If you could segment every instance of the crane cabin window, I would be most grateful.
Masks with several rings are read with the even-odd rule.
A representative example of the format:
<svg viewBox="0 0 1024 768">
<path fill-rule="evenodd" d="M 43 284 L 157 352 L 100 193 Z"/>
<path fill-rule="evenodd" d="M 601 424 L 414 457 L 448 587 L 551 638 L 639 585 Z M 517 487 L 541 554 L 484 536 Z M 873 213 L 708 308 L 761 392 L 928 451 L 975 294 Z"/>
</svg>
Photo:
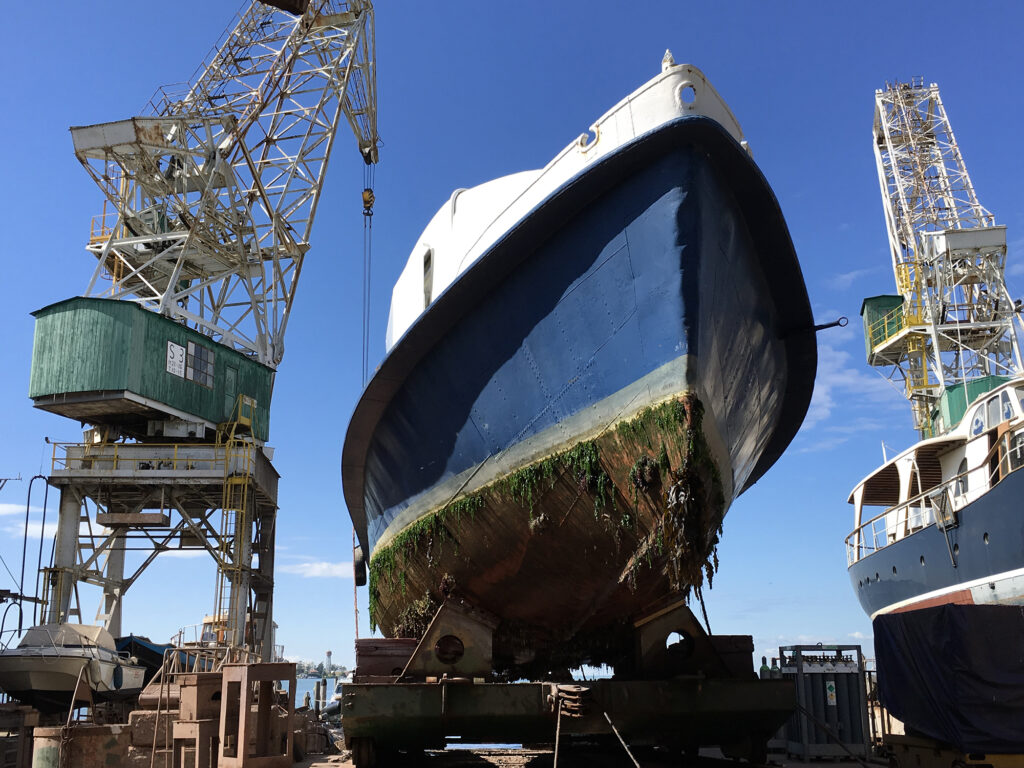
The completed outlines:
<svg viewBox="0 0 1024 768">
<path fill-rule="evenodd" d="M 214 370 L 215 354 L 212 350 L 190 341 L 188 344 L 186 361 L 185 378 L 210 389 L 214 388 Z"/>
</svg>

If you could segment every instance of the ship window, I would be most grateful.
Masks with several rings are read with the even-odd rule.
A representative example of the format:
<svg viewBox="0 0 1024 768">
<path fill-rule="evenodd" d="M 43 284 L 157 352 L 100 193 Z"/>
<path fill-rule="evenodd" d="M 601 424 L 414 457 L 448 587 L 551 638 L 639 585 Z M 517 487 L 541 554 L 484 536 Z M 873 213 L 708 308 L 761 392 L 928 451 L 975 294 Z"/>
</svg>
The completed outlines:
<svg viewBox="0 0 1024 768">
<path fill-rule="evenodd" d="M 1024 387 L 1016 387 L 1016 393 L 1020 407 L 1021 411 L 1024 412 Z"/>
<path fill-rule="evenodd" d="M 432 256 L 432 250 L 428 249 L 425 253 L 423 259 L 423 276 L 424 298 L 424 310 L 428 307 L 432 299 L 432 275 L 433 271 Z"/>
<path fill-rule="evenodd" d="M 962 496 L 968 491 L 968 474 L 967 476 L 968 464 L 966 458 L 960 462 L 957 472 L 957 475 L 954 492 L 956 496 Z"/>
<path fill-rule="evenodd" d="M 187 348 L 186 367 L 186 378 L 211 390 L 214 386 L 214 369 L 215 353 L 211 350 L 190 341 Z"/>
<path fill-rule="evenodd" d="M 984 406 L 979 406 L 975 412 L 971 424 L 971 435 L 974 436 L 980 435 L 985 429 L 985 410 Z"/>
<path fill-rule="evenodd" d="M 986 416 L 987 423 L 989 428 L 995 427 L 1000 421 L 999 414 L 1000 414 L 998 397 L 993 397 L 987 401 L 986 406 L 987 411 Z"/>
<path fill-rule="evenodd" d="M 1002 411 L 1002 418 L 1004 421 L 1012 419 L 1014 415 L 1013 408 L 1009 394 L 1009 392 L 1004 390 L 1000 396 L 1000 400 Z"/>
<path fill-rule="evenodd" d="M 1017 432 L 1012 438 L 1010 452 L 1010 465 L 1012 472 L 1024 466 L 1024 432 Z"/>
</svg>

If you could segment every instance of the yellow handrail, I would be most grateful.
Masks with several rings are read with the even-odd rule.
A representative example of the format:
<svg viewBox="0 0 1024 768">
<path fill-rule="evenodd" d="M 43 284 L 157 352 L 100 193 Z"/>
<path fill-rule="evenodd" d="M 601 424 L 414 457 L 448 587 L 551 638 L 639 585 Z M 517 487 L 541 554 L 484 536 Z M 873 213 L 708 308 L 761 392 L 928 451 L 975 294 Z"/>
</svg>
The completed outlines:
<svg viewBox="0 0 1024 768">
<path fill-rule="evenodd" d="M 105 471 L 152 469 L 224 471 L 228 458 L 226 452 L 213 452 L 208 459 L 194 456 L 198 444 L 166 443 L 126 444 L 120 443 L 107 443 L 101 444 L 64 442 L 66 443 L 53 443 L 51 466 L 53 471 L 77 469 L 87 469 Z M 75 449 L 81 449 L 81 455 L 68 455 Z M 248 457 L 250 463 L 253 457 Z"/>
</svg>

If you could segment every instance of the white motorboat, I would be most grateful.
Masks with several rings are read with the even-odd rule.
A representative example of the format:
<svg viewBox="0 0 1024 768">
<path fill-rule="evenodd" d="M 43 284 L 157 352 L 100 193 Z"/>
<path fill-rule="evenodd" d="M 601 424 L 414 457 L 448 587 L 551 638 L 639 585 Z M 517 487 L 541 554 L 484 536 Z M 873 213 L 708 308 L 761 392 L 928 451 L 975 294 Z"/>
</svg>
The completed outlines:
<svg viewBox="0 0 1024 768">
<path fill-rule="evenodd" d="M 136 663 L 134 659 L 117 652 L 114 639 L 108 631 L 99 626 L 71 624 L 46 624 L 29 628 L 16 647 L 9 647 L 0 652 L 0 688 L 14 698 L 43 711 L 66 711 L 74 704 L 86 704 L 88 700 L 101 701 L 128 698 L 141 692 L 144 680 L 144 667 Z"/>
</svg>

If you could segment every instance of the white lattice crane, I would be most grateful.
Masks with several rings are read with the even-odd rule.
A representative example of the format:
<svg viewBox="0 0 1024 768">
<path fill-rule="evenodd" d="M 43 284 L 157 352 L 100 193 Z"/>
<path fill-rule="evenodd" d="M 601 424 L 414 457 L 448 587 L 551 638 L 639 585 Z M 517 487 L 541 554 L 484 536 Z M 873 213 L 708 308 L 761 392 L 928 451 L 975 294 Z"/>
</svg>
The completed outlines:
<svg viewBox="0 0 1024 768">
<path fill-rule="evenodd" d="M 366 164 L 377 162 L 377 143 L 373 8 L 369 0 L 277 0 L 273 5 L 252 1 L 189 83 L 181 89 L 159 89 L 145 116 L 72 130 L 76 155 L 106 195 L 105 214 L 94 226 L 88 249 L 99 259 L 86 294 L 128 300 L 184 323 L 220 343 L 239 350 L 274 368 L 282 360 L 287 322 L 301 272 L 327 164 L 342 114 L 350 125 Z"/>
<path fill-rule="evenodd" d="M 188 443 L 173 450 L 206 459 L 133 462 L 129 466 L 149 471 L 142 486 L 135 477 L 116 479 L 121 507 L 138 510 L 154 503 L 153 483 L 161 482 L 159 526 L 171 526 L 164 514 L 164 498 L 183 499 L 200 481 L 189 474 L 195 469 L 223 468 L 223 478 L 203 476 L 205 494 L 175 508 L 217 560 L 218 578 L 214 617 L 220 639 L 232 646 L 253 642 L 269 653 L 276 483 L 266 479 L 274 473 L 261 449 L 267 426 L 256 427 L 256 389 L 265 393 L 259 406 L 267 410 L 273 372 L 283 358 L 285 336 L 329 159 L 340 124 L 348 122 L 368 169 L 377 161 L 374 13 L 370 0 L 252 0 L 186 86 L 159 89 L 144 116 L 71 129 L 76 155 L 105 195 L 104 214 L 94 223 L 88 249 L 98 260 L 85 295 L 136 303 L 192 330 L 174 342 L 165 322 L 152 336 L 139 332 L 148 349 L 116 349 L 116 357 L 131 360 L 135 382 L 156 382 L 156 393 L 135 392 L 126 384 L 97 386 L 84 366 L 75 369 L 72 394 L 39 385 L 37 404 L 140 438 L 140 443 L 122 450 L 149 451 L 146 441 L 186 435 Z M 104 587 L 105 621 L 118 614 L 125 581 L 122 550 L 133 521 L 108 514 L 115 556 L 92 577 Z M 70 543 L 55 561 L 53 617 L 67 617 L 72 582 L 81 575 Z M 80 499 L 93 492 L 90 460 L 62 507 L 63 541 L 73 542 L 79 535 Z M 256 375 L 239 367 L 241 354 L 263 364 Z M 193 331 L 240 354 L 193 342 Z M 216 531 L 211 520 L 219 482 L 221 525 Z M 168 531 L 166 541 L 182 541 L 181 525 Z M 217 424 L 217 442 L 208 443 L 207 424 Z M 92 500 L 113 507 L 109 489 Z M 370 213 L 372 191 L 363 194 L 364 213 Z M 66 335 L 44 326 L 40 337 Z M 122 375 L 101 371 L 107 381 Z M 45 358 L 46 343 L 35 350 Z"/>
<path fill-rule="evenodd" d="M 942 433 L 953 426 L 941 405 L 943 394 L 982 377 L 1018 375 L 1022 370 L 1016 325 L 1016 308 L 1005 285 L 1006 227 L 996 225 L 993 215 L 979 204 L 936 84 L 896 83 L 875 92 L 874 147 L 898 296 L 881 296 L 866 300 L 863 311 L 870 364 L 890 368 L 890 378 L 901 381 L 913 406 L 915 428 L 925 436 Z"/>
</svg>

